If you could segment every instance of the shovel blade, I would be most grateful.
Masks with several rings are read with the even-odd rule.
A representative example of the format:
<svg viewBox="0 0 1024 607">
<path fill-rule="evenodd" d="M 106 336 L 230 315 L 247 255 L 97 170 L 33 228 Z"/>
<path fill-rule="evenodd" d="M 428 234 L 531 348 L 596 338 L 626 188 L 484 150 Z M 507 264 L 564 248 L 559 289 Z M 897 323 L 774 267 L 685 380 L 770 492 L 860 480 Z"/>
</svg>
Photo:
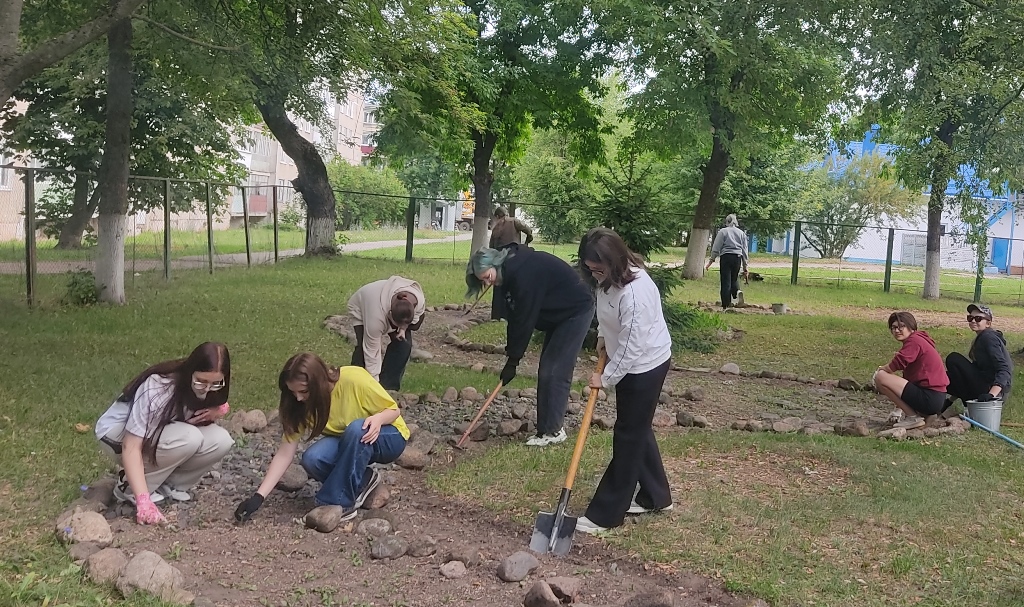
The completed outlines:
<svg viewBox="0 0 1024 607">
<path fill-rule="evenodd" d="M 563 515 L 560 525 L 555 530 L 555 523 L 556 517 L 555 513 L 540 512 L 537 517 L 534 530 L 530 544 L 530 550 L 541 554 L 549 552 L 559 556 L 565 556 L 570 550 L 577 521 L 577 517 Z M 552 547 L 552 537 L 555 541 Z"/>
</svg>

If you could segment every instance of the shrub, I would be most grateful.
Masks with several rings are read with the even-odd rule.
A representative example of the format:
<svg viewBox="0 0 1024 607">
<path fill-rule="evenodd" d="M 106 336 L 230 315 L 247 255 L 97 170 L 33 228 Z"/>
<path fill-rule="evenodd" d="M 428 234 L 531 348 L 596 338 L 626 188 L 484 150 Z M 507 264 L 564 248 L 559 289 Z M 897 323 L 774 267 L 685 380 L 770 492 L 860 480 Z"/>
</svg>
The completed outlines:
<svg viewBox="0 0 1024 607">
<path fill-rule="evenodd" d="M 95 305 L 99 300 L 99 291 L 96 285 L 95 275 L 90 271 L 86 270 L 76 270 L 68 272 L 68 280 L 65 294 L 61 301 L 66 305 L 83 306 Z"/>
</svg>

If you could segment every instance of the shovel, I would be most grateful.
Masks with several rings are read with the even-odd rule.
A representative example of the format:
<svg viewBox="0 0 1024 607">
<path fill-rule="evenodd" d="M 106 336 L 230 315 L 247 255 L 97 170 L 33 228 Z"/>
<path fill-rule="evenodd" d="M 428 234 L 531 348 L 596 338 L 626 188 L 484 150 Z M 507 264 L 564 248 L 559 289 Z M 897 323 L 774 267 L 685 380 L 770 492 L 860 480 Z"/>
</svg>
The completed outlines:
<svg viewBox="0 0 1024 607">
<path fill-rule="evenodd" d="M 490 288 L 490 285 L 485 285 L 484 289 L 479 293 L 476 299 L 469 309 L 467 309 L 463 316 L 469 315 L 473 310 L 482 298 L 487 292 Z"/>
<path fill-rule="evenodd" d="M 463 449 L 463 445 L 467 438 L 475 427 L 476 427 L 477 423 L 496 396 L 504 384 L 500 380 L 496 387 L 485 401 L 469 425 L 464 433 L 455 445 L 456 448 Z"/>
<path fill-rule="evenodd" d="M 530 550 L 540 554 L 550 552 L 559 556 L 567 554 L 570 550 L 578 517 L 566 515 L 566 510 L 589 429 L 599 390 L 591 389 L 565 482 L 560 494 L 558 504 L 554 513 L 540 512 L 537 517 L 530 545 Z M 602 374 L 606 359 L 603 351 L 599 357 L 596 372 Z"/>
</svg>

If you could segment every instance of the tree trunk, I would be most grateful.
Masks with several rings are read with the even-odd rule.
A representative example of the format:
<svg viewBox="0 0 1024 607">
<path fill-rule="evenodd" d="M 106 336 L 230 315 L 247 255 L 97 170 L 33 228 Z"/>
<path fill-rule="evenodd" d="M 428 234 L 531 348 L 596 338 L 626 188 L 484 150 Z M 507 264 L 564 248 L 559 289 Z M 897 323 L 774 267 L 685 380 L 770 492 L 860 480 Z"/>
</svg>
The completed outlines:
<svg viewBox="0 0 1024 607">
<path fill-rule="evenodd" d="M 89 189 L 92 182 L 87 175 L 78 174 L 75 181 L 71 215 L 60 231 L 55 249 L 77 249 L 82 247 L 82 241 L 85 230 L 97 208 L 100 190 L 98 186 L 90 194 Z"/>
<path fill-rule="evenodd" d="M 100 37 L 115 24 L 134 12 L 145 0 L 111 0 L 108 14 L 83 24 L 77 28 L 47 40 L 22 53 L 19 34 L 24 0 L 0 0 L 0 108 L 6 103 L 23 81 L 37 75 L 48 67 Z"/>
<path fill-rule="evenodd" d="M 124 228 L 128 205 L 128 182 L 130 157 L 131 125 L 134 103 L 131 49 L 133 33 L 131 19 L 124 19 L 112 27 L 108 35 L 107 112 L 104 151 L 100 171 L 101 198 L 99 204 L 99 254 L 96 265 L 96 281 L 101 301 L 117 304 L 125 304 L 124 281 Z"/>
<path fill-rule="evenodd" d="M 296 166 L 299 175 L 293 182 L 295 189 L 302 194 L 307 210 L 307 234 L 305 255 L 337 255 L 336 238 L 336 199 L 329 180 L 325 164 L 315 145 L 310 141 L 301 136 L 285 110 L 284 99 L 264 92 L 266 100 L 257 104 L 265 123 Z"/>
<path fill-rule="evenodd" d="M 498 136 L 494 132 L 474 133 L 473 175 L 471 177 L 475 190 L 475 201 L 473 231 L 471 246 L 471 254 L 486 246 L 489 242 L 488 221 L 491 216 L 491 192 L 494 179 L 494 175 L 491 169 L 491 160 Z"/>
<path fill-rule="evenodd" d="M 708 241 L 717 207 L 720 188 L 724 181 L 730 160 L 730 153 L 725 148 L 722 138 L 722 129 L 715 129 L 712 151 L 708 161 L 702 169 L 703 180 L 688 241 L 687 251 L 682 275 L 684 279 L 700 279 L 703 275 L 705 257 L 707 253 Z"/>
<path fill-rule="evenodd" d="M 946 191 L 950 178 L 954 176 L 955 167 L 951 166 L 951 152 L 953 137 L 957 127 L 949 118 L 937 130 L 934 144 L 938 148 L 932 157 L 931 188 L 928 205 L 928 217 L 925 274 L 922 297 L 926 299 L 938 299 L 940 295 L 941 245 L 941 224 Z"/>
</svg>

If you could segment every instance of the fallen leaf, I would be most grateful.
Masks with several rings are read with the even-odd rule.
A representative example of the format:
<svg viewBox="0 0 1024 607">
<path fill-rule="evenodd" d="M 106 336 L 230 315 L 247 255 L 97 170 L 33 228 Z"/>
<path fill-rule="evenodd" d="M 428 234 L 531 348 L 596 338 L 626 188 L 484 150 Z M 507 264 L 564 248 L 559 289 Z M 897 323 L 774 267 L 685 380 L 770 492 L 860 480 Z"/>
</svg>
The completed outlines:
<svg viewBox="0 0 1024 607">
<path fill-rule="evenodd" d="M 91 426 L 87 424 L 80 423 L 76 423 L 74 427 L 78 433 L 85 433 L 91 431 Z"/>
</svg>

